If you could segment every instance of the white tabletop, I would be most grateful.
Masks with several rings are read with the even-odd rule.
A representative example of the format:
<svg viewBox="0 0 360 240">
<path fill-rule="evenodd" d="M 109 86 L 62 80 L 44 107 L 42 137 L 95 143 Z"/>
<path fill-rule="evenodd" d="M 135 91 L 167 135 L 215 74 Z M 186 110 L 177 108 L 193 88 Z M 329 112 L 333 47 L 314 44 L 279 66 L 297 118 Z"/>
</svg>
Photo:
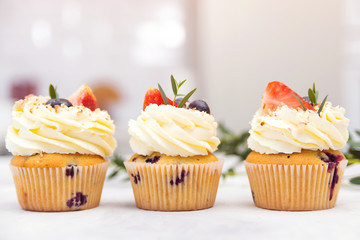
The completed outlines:
<svg viewBox="0 0 360 240">
<path fill-rule="evenodd" d="M 35 239 L 39 240 L 98 239 L 197 239 L 306 239 L 360 239 L 360 187 L 351 185 L 345 182 L 342 187 L 337 205 L 334 209 L 308 212 L 285 212 L 266 210 L 257 208 L 253 205 L 246 174 L 244 174 L 221 181 L 215 206 L 206 210 L 186 212 L 156 212 L 137 209 L 134 203 L 132 190 L 129 182 L 124 182 L 119 179 L 109 180 L 105 182 L 102 199 L 100 206 L 94 209 L 82 211 L 58 213 L 47 213 L 31 212 L 22 210 L 17 202 L 15 190 L 8 165 L 11 157 L 0 157 L 0 240 Z M 348 176 L 355 172 L 360 173 L 360 166 L 350 167 L 344 173 Z"/>
</svg>

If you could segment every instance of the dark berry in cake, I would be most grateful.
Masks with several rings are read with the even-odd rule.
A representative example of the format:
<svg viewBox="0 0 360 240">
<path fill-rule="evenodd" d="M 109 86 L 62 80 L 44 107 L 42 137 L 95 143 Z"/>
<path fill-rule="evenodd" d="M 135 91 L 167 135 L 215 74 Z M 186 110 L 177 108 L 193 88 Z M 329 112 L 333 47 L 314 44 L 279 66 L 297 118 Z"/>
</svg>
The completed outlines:
<svg viewBox="0 0 360 240">
<path fill-rule="evenodd" d="M 56 106 L 61 106 L 63 104 L 68 107 L 74 106 L 66 99 L 62 98 L 57 98 L 55 99 L 51 99 L 46 102 L 46 105 L 50 105 L 54 108 Z"/>
<path fill-rule="evenodd" d="M 189 104 L 188 108 L 191 109 L 195 109 L 199 111 L 203 111 L 209 114 L 210 114 L 210 109 L 207 103 L 203 100 L 195 100 Z"/>
<path fill-rule="evenodd" d="M 141 180 L 139 172 L 137 174 L 133 174 L 133 172 L 131 175 L 133 178 L 134 183 L 137 184 L 139 184 L 137 183 L 141 181 Z"/>
<path fill-rule="evenodd" d="M 155 156 L 152 158 L 148 158 L 144 161 L 147 163 L 149 163 L 153 164 L 158 162 L 160 158 L 160 156 Z"/>
<path fill-rule="evenodd" d="M 326 151 L 323 151 L 320 156 L 321 160 L 327 163 L 328 163 L 328 170 L 327 168 L 328 173 L 332 173 L 330 172 L 334 171 L 332 180 L 331 178 L 329 183 L 330 187 L 330 194 L 329 199 L 331 200 L 333 196 L 334 190 L 335 187 L 339 180 L 338 169 L 338 165 L 340 161 L 344 159 L 345 158 L 341 155 L 334 154 Z"/>
<path fill-rule="evenodd" d="M 85 205 L 87 202 L 87 195 L 85 195 L 81 192 L 76 192 L 76 193 L 75 197 L 72 198 L 67 201 L 66 204 L 69 208 L 74 207 L 72 206 L 79 207 Z"/>
<path fill-rule="evenodd" d="M 66 168 L 65 173 L 67 177 L 69 177 L 73 178 L 74 176 L 75 175 L 79 173 L 79 169 L 78 169 L 76 164 L 69 164 L 71 165 L 67 165 Z"/>
<path fill-rule="evenodd" d="M 174 180 L 170 180 L 170 184 L 172 185 L 176 184 L 174 185 L 178 185 L 184 182 L 185 181 L 185 177 L 188 176 L 188 173 L 183 169 L 181 172 L 180 178 L 178 175 L 175 180 L 174 182 Z"/>
</svg>

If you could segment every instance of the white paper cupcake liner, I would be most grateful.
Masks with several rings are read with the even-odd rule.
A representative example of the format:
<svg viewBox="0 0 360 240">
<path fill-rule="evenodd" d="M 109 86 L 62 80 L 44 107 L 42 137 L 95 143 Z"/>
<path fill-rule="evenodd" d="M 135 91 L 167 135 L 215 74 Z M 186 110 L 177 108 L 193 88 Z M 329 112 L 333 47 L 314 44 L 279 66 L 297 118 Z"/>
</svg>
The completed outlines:
<svg viewBox="0 0 360 240">
<path fill-rule="evenodd" d="M 321 165 L 289 165 L 267 164 L 257 164 L 245 162 L 246 169 L 249 180 L 254 202 L 257 207 L 269 209 L 280 210 L 298 211 L 313 210 L 328 209 L 335 206 L 339 191 L 343 174 L 347 164 L 348 160 L 343 160 L 338 164 L 337 171 L 335 175 L 335 168 L 329 168 L 329 164 Z"/>
<path fill-rule="evenodd" d="M 224 161 L 221 160 L 216 162 L 196 164 L 171 164 L 167 165 L 163 164 L 155 164 L 131 162 L 127 161 L 125 165 L 131 181 L 136 204 L 138 208 L 150 210 L 167 211 L 174 211 L 197 210 L 213 207 L 215 201 L 220 177 Z"/>
<path fill-rule="evenodd" d="M 23 209 L 34 211 L 72 211 L 93 208 L 99 205 L 103 186 L 107 169 L 109 165 L 108 159 L 106 162 L 94 165 L 86 166 L 78 166 L 50 168 L 34 168 L 18 167 L 10 165 L 14 180 L 19 203 Z"/>
</svg>

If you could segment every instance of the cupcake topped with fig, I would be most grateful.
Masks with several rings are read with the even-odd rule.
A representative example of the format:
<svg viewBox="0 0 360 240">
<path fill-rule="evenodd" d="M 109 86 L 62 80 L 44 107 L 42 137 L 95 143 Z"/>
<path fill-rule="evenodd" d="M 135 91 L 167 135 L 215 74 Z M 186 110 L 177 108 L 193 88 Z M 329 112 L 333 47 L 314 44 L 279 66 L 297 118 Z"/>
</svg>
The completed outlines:
<svg viewBox="0 0 360 240">
<path fill-rule="evenodd" d="M 279 82 L 270 82 L 267 87 L 263 96 L 261 108 L 255 114 L 251 122 L 250 136 L 248 140 L 248 146 L 252 151 L 247 158 L 245 164 L 248 174 L 255 205 L 259 207 L 278 210 L 314 210 L 331 208 L 335 206 L 343 173 L 347 163 L 345 157 L 339 150 L 345 146 L 349 137 L 348 129 L 349 121 L 345 116 L 345 110 L 338 106 L 334 107 L 331 103 L 327 101 L 328 95 L 319 102 L 319 92 L 315 87 L 315 83 L 308 91 L 308 96 L 302 97 L 285 85 Z"/>
<path fill-rule="evenodd" d="M 179 82 L 171 75 L 171 83 L 174 96 L 170 99 L 159 84 L 157 89 L 151 88 L 146 92 L 142 112 L 138 119 L 129 121 L 130 146 L 135 153 L 125 164 L 130 177 L 137 207 L 144 209 L 166 211 L 193 210 L 208 208 L 214 204 L 223 162 L 218 160 L 213 154 L 220 142 L 216 135 L 217 124 L 206 102 L 202 100 L 190 100 L 196 89 L 184 95 L 180 94 L 180 88 L 187 80 Z"/>
<path fill-rule="evenodd" d="M 6 147 L 14 156 L 10 165 L 15 182 L 19 203 L 25 210 L 40 211 L 71 211 L 96 207 L 99 203 L 106 171 L 109 164 L 107 157 L 111 156 L 116 146 L 116 142 L 113 136 L 115 128 L 108 112 L 98 109 L 96 99 L 88 85 L 84 85 L 68 98 L 60 98 L 55 87 L 50 84 L 49 91 L 49 97 L 30 95 L 15 103 L 12 114 L 13 123 L 8 129 L 6 140 Z"/>
</svg>

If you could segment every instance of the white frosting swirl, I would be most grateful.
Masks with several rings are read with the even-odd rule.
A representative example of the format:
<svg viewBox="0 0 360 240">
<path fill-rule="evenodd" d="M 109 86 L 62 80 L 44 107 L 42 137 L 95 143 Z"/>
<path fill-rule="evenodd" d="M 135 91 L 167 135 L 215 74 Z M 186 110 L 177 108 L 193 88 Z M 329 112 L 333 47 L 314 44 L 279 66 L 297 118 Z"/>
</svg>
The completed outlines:
<svg viewBox="0 0 360 240">
<path fill-rule="evenodd" d="M 149 155 L 154 152 L 159 152 L 171 156 L 175 156 L 179 155 L 185 157 L 199 155 L 205 155 L 216 150 L 220 142 L 216 135 L 217 124 L 213 116 L 206 113 L 195 110 L 191 110 L 183 108 L 179 108 L 169 105 L 162 105 L 150 104 L 136 120 L 129 120 L 129 134 L 132 136 L 130 140 L 130 146 L 135 153 L 142 155 Z"/>
<path fill-rule="evenodd" d="M 25 156 L 43 152 L 48 153 L 58 153 L 67 154 L 74 153 L 99 155 L 104 157 L 112 155 L 116 145 L 116 140 L 112 137 L 115 128 L 113 122 L 107 112 L 99 109 L 92 111 L 84 106 L 68 107 L 63 105 L 54 107 L 45 104 L 49 98 L 33 96 L 29 96 L 24 100 L 20 100 L 15 103 L 12 114 L 13 125 L 8 128 L 6 139 L 6 148 L 14 155 L 20 155 Z"/>
<path fill-rule="evenodd" d="M 300 109 L 291 109 L 285 105 L 280 107 L 269 115 L 263 115 L 261 110 L 257 111 L 251 122 L 250 136 L 248 140 L 248 144 L 249 148 L 257 152 L 266 154 L 277 153 L 286 153 L 301 152 L 302 149 L 315 150 L 324 150 L 329 149 L 338 150 L 344 147 L 349 137 L 348 129 L 349 121 L 344 115 L 346 111 L 340 107 L 333 107 L 329 102 L 325 104 L 320 116 L 317 112 L 318 107 L 315 107 L 315 111 L 311 110 L 304 111 Z"/>
</svg>

